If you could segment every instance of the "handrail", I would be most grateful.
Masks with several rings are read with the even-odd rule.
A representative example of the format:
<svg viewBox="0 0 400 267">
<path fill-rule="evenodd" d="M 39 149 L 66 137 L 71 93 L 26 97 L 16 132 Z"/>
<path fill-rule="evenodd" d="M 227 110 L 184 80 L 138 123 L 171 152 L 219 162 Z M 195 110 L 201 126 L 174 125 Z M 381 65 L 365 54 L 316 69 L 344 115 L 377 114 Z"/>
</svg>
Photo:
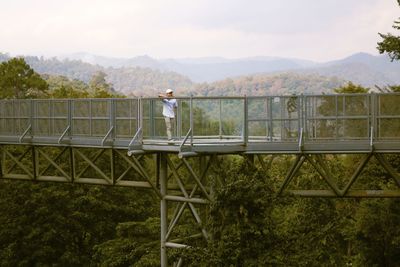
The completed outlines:
<svg viewBox="0 0 400 267">
<path fill-rule="evenodd" d="M 32 124 L 30 124 L 27 129 L 26 129 L 22 135 L 19 139 L 19 142 L 22 143 L 23 139 L 27 133 L 31 130 L 32 126 Z"/>
<path fill-rule="evenodd" d="M 70 125 L 68 125 L 58 140 L 58 144 L 62 144 L 61 143 L 62 140 L 70 129 L 71 128 Z"/>
<path fill-rule="evenodd" d="M 101 143 L 102 145 L 103 146 L 105 145 L 103 144 L 107 141 L 106 140 L 113 131 L 114 130 L 114 126 L 112 126 L 107 133 L 103 139 Z"/>
<path fill-rule="evenodd" d="M 181 143 L 179 147 L 181 148 L 179 149 L 181 149 L 189 137 L 190 136 L 191 136 L 192 129 L 190 128 L 188 132 L 185 137 Z M 192 142 L 191 145 L 193 145 Z"/>
</svg>

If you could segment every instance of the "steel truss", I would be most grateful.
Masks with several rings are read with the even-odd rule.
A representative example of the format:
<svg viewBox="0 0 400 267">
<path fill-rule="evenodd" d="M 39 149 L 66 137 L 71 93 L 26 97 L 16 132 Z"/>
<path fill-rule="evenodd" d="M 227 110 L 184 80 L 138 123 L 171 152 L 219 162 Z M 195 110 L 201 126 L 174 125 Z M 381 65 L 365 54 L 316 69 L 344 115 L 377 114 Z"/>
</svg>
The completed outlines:
<svg viewBox="0 0 400 267">
<path fill-rule="evenodd" d="M 210 236 L 204 223 L 208 206 L 213 199 L 214 185 L 221 186 L 222 182 L 216 174 L 211 171 L 212 167 L 219 168 L 219 161 L 224 158 L 224 154 L 189 154 L 185 157 L 178 157 L 177 153 L 159 152 L 148 152 L 128 156 L 125 150 L 109 148 L 88 148 L 64 146 L 52 147 L 47 146 L 1 145 L 0 150 L 1 155 L 0 174 L 0 179 L 13 179 L 37 181 L 45 181 L 145 188 L 151 189 L 160 200 L 161 238 L 161 266 L 167 266 L 172 263 L 171 254 L 175 255 L 173 266 L 182 266 L 183 261 L 179 256 L 179 249 L 184 249 L 194 243 L 198 244 L 209 240 Z M 274 181 L 278 186 L 272 189 L 277 196 L 297 195 L 302 197 L 359 198 L 377 198 L 400 197 L 400 173 L 388 161 L 386 154 L 371 152 L 357 155 L 358 165 L 353 169 L 349 171 L 349 177 L 340 177 L 329 168 L 326 162 L 335 158 L 337 154 L 309 154 L 305 153 L 293 154 L 239 154 L 245 157 L 248 163 L 252 164 L 265 174 L 265 184 L 270 185 Z M 373 159 L 384 169 L 393 182 L 392 189 L 370 189 L 360 188 L 362 173 Z M 314 173 L 318 174 L 317 188 L 301 188 L 301 176 L 304 169 L 308 172 L 312 169 Z M 279 174 L 272 172 L 275 161 L 284 158 L 292 164 L 288 169 Z M 153 161 L 156 169 L 148 167 L 147 161 Z M 191 229 L 185 229 L 189 223 Z"/>
</svg>

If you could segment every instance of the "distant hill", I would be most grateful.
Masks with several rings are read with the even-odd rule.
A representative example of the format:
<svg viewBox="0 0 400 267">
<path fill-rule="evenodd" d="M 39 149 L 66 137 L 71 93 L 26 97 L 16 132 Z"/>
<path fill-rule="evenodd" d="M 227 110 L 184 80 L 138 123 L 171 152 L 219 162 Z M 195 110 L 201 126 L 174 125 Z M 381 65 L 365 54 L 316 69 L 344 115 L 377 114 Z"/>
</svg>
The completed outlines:
<svg viewBox="0 0 400 267">
<path fill-rule="evenodd" d="M 345 81 L 334 77 L 325 77 L 315 74 L 303 74 L 287 72 L 288 73 L 270 74 L 261 74 L 234 78 L 230 78 L 208 84 L 204 83 L 196 85 L 191 93 L 194 95 L 203 96 L 241 96 L 245 95 L 250 96 L 278 95 L 299 94 L 312 94 L 333 93 L 332 89 L 337 88 L 345 84 Z"/>
<path fill-rule="evenodd" d="M 384 86 L 389 85 L 400 84 L 400 62 L 391 62 L 387 56 L 375 56 L 365 53 L 358 53 L 341 60 L 333 61 L 309 68 L 298 70 L 299 73 L 313 73 L 325 76 L 334 76 L 358 84 L 368 87 L 374 87 L 374 85 Z"/>
<path fill-rule="evenodd" d="M 99 71 L 106 73 L 106 81 L 112 84 L 114 89 L 127 95 L 142 96 L 153 96 L 168 87 L 174 88 L 179 95 L 260 95 L 328 93 L 348 81 L 372 88 L 376 85 L 400 84 L 400 62 L 392 62 L 385 56 L 374 56 L 364 53 L 359 53 L 340 60 L 323 63 L 317 63 L 305 60 L 270 57 L 258 57 L 232 60 L 218 57 L 157 60 L 147 56 L 138 57 L 127 59 L 120 58 L 118 59 L 94 56 L 84 53 L 74 54 L 74 59 L 65 58 L 62 60 L 55 58 L 48 59 L 29 56 L 24 58 L 39 74 L 60 75 L 88 83 L 93 75 Z M 189 78 L 197 75 L 201 81 L 204 77 L 208 77 L 211 81 L 199 83 Z M 9 55 L 0 53 L 0 62 L 9 59 Z M 215 81 L 218 77 L 222 78 Z"/>
<path fill-rule="evenodd" d="M 55 58 L 47 59 L 29 56 L 24 59 L 35 71 L 41 74 L 58 75 L 67 77 L 70 79 L 76 79 L 88 83 L 95 73 L 101 71 L 105 73 L 107 82 L 112 84 L 114 89 L 127 95 L 144 96 L 154 96 L 162 90 L 169 87 L 174 88 L 178 91 L 184 91 L 192 87 L 193 83 L 189 78 L 174 72 L 168 71 L 155 70 L 150 68 L 132 67 L 115 68 L 109 67 L 108 68 L 98 65 L 94 65 L 77 60 L 68 60 L 70 59 L 59 60 Z M 0 53 L 0 62 L 10 59 L 8 55 Z"/>
<path fill-rule="evenodd" d="M 340 60 L 321 63 L 298 59 L 273 57 L 258 57 L 235 59 L 227 59 L 218 57 L 206 58 L 168 59 L 157 60 L 146 55 L 127 59 L 99 57 L 84 53 L 71 55 L 72 58 L 108 67 L 146 67 L 163 71 L 172 71 L 188 77 L 194 82 L 212 82 L 229 78 L 246 75 L 261 74 L 267 74 L 290 71 L 294 72 L 310 74 L 317 74 L 330 77 L 332 76 L 369 87 L 376 85 L 384 86 L 390 84 L 400 84 L 400 62 L 391 62 L 387 55 L 375 56 L 365 53 L 358 53 Z"/>
</svg>

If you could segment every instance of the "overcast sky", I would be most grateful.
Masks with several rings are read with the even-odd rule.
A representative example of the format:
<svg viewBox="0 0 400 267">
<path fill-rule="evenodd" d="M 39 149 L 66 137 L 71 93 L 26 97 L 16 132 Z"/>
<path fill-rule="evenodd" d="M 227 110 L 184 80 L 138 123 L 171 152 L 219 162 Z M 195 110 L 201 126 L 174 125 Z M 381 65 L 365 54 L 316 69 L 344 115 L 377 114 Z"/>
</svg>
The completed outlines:
<svg viewBox="0 0 400 267">
<path fill-rule="evenodd" d="M 61 0 L 0 0 L 0 52 L 12 55 L 42 55 L 46 57 L 82 52 L 111 57 L 131 57 L 146 55 L 156 58 L 214 57 L 236 58 L 258 56 L 274 56 L 307 59 L 317 61 L 324 61 L 343 58 L 357 52 L 366 52 L 377 55 L 376 44 L 380 39 L 378 32 L 396 32 L 391 28 L 393 21 L 400 16 L 400 9 L 396 0 Z"/>
</svg>

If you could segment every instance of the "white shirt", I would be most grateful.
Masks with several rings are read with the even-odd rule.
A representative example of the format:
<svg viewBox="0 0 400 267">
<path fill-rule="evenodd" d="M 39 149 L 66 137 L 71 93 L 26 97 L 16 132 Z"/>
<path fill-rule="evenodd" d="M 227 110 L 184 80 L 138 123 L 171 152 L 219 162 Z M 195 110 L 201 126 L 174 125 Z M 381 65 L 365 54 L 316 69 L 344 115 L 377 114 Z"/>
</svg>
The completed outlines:
<svg viewBox="0 0 400 267">
<path fill-rule="evenodd" d="M 163 99 L 163 116 L 171 118 L 173 118 L 175 117 L 174 108 L 176 108 L 178 106 L 177 101 L 176 99 Z"/>
</svg>

